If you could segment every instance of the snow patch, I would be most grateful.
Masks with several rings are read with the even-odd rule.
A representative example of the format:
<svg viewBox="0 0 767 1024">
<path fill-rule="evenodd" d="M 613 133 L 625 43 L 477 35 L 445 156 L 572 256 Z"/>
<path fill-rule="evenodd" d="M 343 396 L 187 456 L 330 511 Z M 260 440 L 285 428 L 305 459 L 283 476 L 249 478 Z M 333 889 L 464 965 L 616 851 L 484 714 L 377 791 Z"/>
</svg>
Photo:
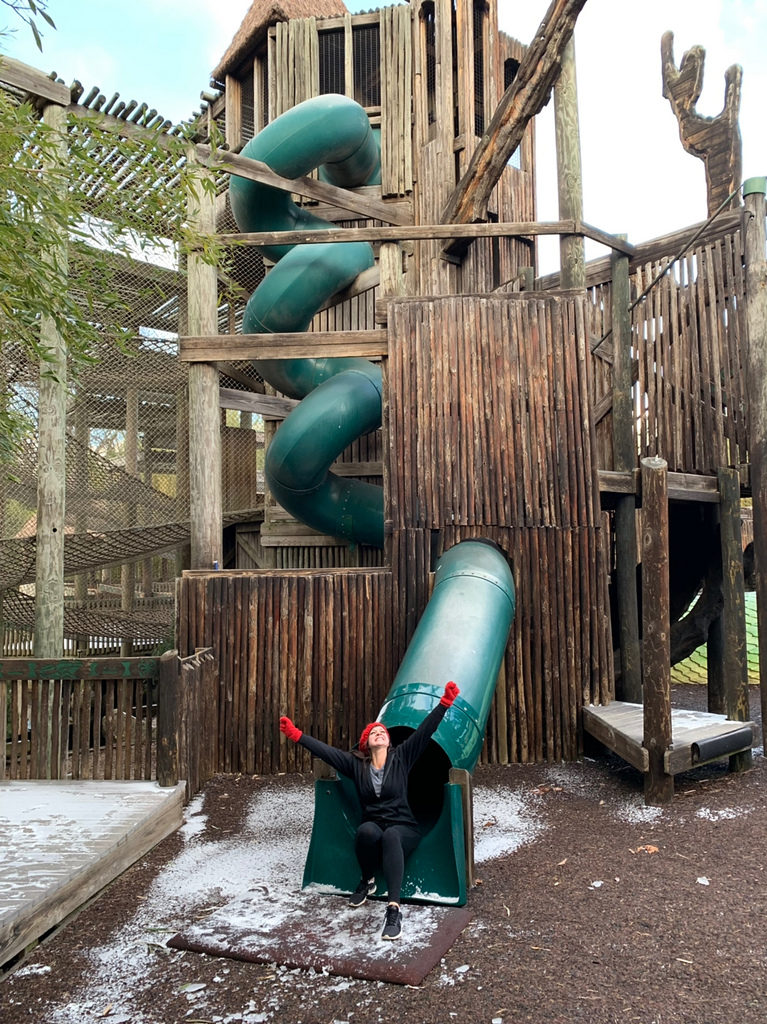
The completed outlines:
<svg viewBox="0 0 767 1024">
<path fill-rule="evenodd" d="M 535 840 L 542 834 L 546 827 L 530 798 L 520 792 L 499 788 L 479 785 L 474 788 L 474 818 L 475 862 L 480 863 L 510 854 L 522 846 Z"/>
</svg>

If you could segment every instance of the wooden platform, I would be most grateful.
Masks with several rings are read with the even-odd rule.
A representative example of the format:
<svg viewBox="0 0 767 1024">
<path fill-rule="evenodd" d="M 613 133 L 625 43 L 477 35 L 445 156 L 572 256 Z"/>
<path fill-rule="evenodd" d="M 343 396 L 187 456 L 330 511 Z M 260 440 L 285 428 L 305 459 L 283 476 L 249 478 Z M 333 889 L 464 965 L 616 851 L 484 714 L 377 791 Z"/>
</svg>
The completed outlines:
<svg viewBox="0 0 767 1024">
<path fill-rule="evenodd" d="M 755 723 L 729 720 L 723 715 L 691 710 L 671 709 L 672 745 L 664 754 L 664 765 L 666 773 L 674 775 L 705 763 L 752 748 L 755 737 Z M 648 752 L 643 745 L 644 705 L 618 701 L 614 701 L 607 705 L 590 705 L 583 708 L 583 720 L 584 730 L 642 772 L 649 771 Z"/>
<path fill-rule="evenodd" d="M 164 789 L 154 782 L 130 781 L 16 781 L 0 783 L 0 967 L 8 962 L 86 902 L 181 824 L 186 783 Z"/>
</svg>

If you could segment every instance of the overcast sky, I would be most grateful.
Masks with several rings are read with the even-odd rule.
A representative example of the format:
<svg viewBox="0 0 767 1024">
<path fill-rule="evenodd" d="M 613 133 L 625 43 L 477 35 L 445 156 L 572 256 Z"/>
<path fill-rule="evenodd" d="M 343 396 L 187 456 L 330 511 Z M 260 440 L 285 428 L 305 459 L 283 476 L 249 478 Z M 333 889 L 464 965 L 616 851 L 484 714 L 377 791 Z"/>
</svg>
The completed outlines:
<svg viewBox="0 0 767 1024">
<path fill-rule="evenodd" d="M 575 39 L 584 187 L 584 219 L 607 232 L 624 232 L 635 243 L 705 219 L 706 200 L 703 162 L 685 153 L 679 141 L 677 123 L 661 92 L 660 39 L 666 29 L 674 33 L 674 55 L 678 67 L 684 52 L 697 43 L 706 49 L 704 89 L 697 106 L 699 114 L 714 117 L 724 106 L 724 71 L 734 62 L 744 67 L 741 118 L 744 177 L 767 175 L 767 143 L 760 97 L 767 97 L 767 0 L 643 0 L 640 4 L 619 0 L 588 0 L 577 22 Z M 248 0 L 103 0 L 50 0 L 48 8 L 58 28 L 45 30 L 42 54 L 36 49 L 29 30 L 4 8 L 0 8 L 0 26 L 16 30 L 0 39 L 0 50 L 48 72 L 54 70 L 68 83 L 77 77 L 87 88 L 98 85 L 104 93 L 148 102 L 171 120 L 182 120 L 198 107 L 200 91 L 208 86 L 210 72 L 226 49 L 250 4 Z M 553 103 L 538 117 L 538 219 L 558 219 L 553 148 Z M 549 0 L 499 0 L 501 28 L 528 43 L 548 8 Z M 554 269 L 555 252 L 542 245 L 542 271 Z M 375 5 L 347 0 L 353 13 Z M 589 257 L 605 253 L 596 245 L 586 251 Z"/>
</svg>

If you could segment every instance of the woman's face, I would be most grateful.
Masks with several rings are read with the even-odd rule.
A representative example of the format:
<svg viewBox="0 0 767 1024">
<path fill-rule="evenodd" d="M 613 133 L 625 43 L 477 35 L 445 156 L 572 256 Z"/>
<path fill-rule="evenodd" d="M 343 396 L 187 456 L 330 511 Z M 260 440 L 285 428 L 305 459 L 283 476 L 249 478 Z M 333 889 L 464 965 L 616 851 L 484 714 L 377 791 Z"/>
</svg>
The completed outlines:
<svg viewBox="0 0 767 1024">
<path fill-rule="evenodd" d="M 376 726 L 371 731 L 368 737 L 368 745 L 370 748 L 379 747 L 388 748 L 390 744 L 389 736 L 387 730 L 381 726 Z"/>
</svg>

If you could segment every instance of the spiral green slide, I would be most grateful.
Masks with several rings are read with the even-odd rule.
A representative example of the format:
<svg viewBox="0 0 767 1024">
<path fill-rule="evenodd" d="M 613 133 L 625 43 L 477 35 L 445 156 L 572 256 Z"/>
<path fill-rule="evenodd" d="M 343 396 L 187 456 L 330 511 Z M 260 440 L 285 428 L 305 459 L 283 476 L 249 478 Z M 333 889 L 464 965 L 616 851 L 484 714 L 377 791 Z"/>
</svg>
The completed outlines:
<svg viewBox="0 0 767 1024">
<path fill-rule="evenodd" d="M 281 393 L 302 400 L 280 426 L 267 452 L 265 471 L 268 486 L 281 505 L 298 519 L 321 532 L 378 547 L 383 547 L 383 495 L 380 487 L 331 473 L 330 466 L 351 442 L 381 425 L 381 368 L 364 358 L 256 360 L 257 371 Z M 261 161 L 285 178 L 301 177 L 318 167 L 324 180 L 344 188 L 377 183 L 380 179 L 380 151 L 364 109 L 347 97 L 330 93 L 300 103 L 273 121 L 245 146 L 241 155 Z M 322 304 L 375 264 L 372 248 L 367 242 L 263 247 L 264 256 L 276 262 L 251 297 L 244 312 L 243 333 L 305 332 Z M 296 205 L 286 191 L 232 175 L 229 194 L 233 213 L 241 231 L 319 230 L 334 226 Z"/>
</svg>

